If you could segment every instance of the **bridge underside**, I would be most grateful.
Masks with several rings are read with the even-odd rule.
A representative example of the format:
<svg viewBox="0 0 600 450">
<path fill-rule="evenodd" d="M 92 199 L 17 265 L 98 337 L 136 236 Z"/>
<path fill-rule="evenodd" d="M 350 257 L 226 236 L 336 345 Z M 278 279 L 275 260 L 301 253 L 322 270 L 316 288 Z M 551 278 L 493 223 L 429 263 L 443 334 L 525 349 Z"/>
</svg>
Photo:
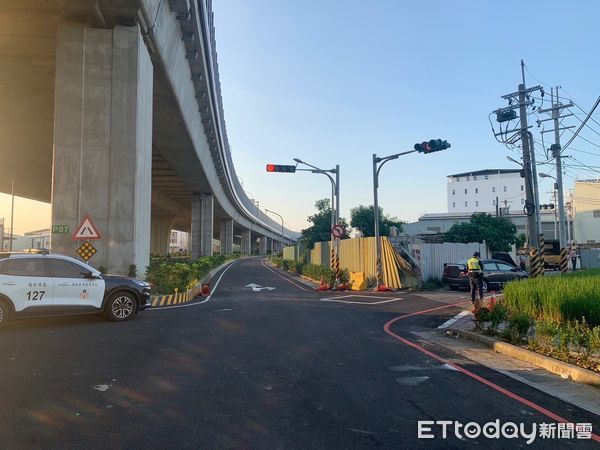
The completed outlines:
<svg viewBox="0 0 600 450">
<path fill-rule="evenodd" d="M 170 229 L 194 232 L 193 210 L 194 196 L 212 192 L 207 176 L 199 158 L 190 158 L 190 150 L 194 145 L 166 75 L 144 45 L 143 38 L 135 24 L 137 9 L 127 0 L 104 2 L 90 0 L 0 1 L 0 136 L 2 161 L 0 165 L 0 192 L 9 193 L 13 179 L 16 195 L 53 204 L 53 222 L 76 218 L 77 223 L 86 212 L 95 211 L 94 218 L 111 230 L 112 244 L 120 242 L 118 237 L 128 233 L 132 239 L 146 230 L 145 215 L 151 228 L 150 251 L 163 254 L 168 248 Z M 247 244 L 246 228 L 232 221 L 218 201 L 211 198 L 212 224 L 200 223 L 206 244 L 213 239 L 225 240 L 226 250 L 238 243 L 250 253 L 253 244 Z M 150 191 L 138 182 L 134 182 L 129 192 L 136 206 L 132 209 L 109 206 L 130 177 L 142 180 L 145 175 L 151 178 Z M 82 47 L 83 75 L 73 70 L 72 52 L 76 44 Z M 101 258 L 110 252 L 111 240 L 106 238 L 106 251 L 100 250 L 98 265 L 114 265 L 122 272 L 126 261 L 103 263 Z M 118 71 L 126 72 L 132 54 L 137 60 L 137 73 L 124 82 Z M 53 235 L 53 247 L 71 254 L 73 243 Z M 112 112 L 119 101 L 134 112 L 132 117 Z M 100 189 L 91 181 L 95 177 L 120 186 Z M 140 72 L 146 58 L 150 63 L 150 73 Z M 128 49 L 121 48 L 121 41 L 136 40 Z M 103 74 L 103 61 L 108 61 L 108 79 Z M 88 206 L 92 203 L 106 203 L 105 209 Z M 144 105 L 150 105 L 151 115 L 139 110 Z M 133 156 L 126 152 L 129 145 L 137 148 Z M 133 258 L 140 266 L 148 258 Z M 251 234 L 250 241 L 254 243 L 260 234 Z M 145 142 L 144 133 L 150 133 L 148 146 Z M 73 197 L 73 189 L 78 189 L 77 199 Z M 118 56 L 127 50 L 129 57 Z M 138 93 L 130 95 L 133 88 Z"/>
</svg>

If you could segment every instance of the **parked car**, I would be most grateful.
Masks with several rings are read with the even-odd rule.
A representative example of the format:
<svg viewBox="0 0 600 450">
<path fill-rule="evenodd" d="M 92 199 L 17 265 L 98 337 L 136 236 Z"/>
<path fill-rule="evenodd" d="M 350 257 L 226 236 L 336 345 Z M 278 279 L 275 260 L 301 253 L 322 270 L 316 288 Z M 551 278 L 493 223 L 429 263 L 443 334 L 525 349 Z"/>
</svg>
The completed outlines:
<svg viewBox="0 0 600 450">
<path fill-rule="evenodd" d="M 132 319 L 138 311 L 145 309 L 150 305 L 150 286 L 147 282 L 133 278 L 101 274 L 99 271 L 73 258 L 57 254 L 12 253 L 0 256 L 0 328 L 11 318 L 22 317 L 95 313 L 103 313 L 112 321 L 123 321 Z"/>
<path fill-rule="evenodd" d="M 529 277 L 528 273 L 513 265 L 501 260 L 491 259 L 481 259 L 484 274 L 482 283 L 484 292 L 491 290 L 500 290 L 504 284 L 510 281 L 524 279 Z M 454 264 L 446 264 L 443 271 L 442 282 L 450 287 L 450 289 L 456 290 L 462 288 L 469 289 L 469 282 L 468 273 L 466 265 L 466 259 Z"/>
</svg>

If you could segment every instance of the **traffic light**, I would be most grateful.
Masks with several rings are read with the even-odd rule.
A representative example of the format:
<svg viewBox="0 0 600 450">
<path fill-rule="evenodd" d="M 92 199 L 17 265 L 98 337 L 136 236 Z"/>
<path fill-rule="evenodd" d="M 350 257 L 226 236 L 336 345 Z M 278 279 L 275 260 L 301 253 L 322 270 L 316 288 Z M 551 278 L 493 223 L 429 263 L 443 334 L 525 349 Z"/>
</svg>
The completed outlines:
<svg viewBox="0 0 600 450">
<path fill-rule="evenodd" d="M 549 203 L 551 204 L 542 204 L 540 205 L 540 209 L 546 210 L 551 209 L 549 210 L 553 210 L 555 206 L 553 203 Z"/>
<path fill-rule="evenodd" d="M 295 173 L 296 169 L 296 165 L 283 165 L 267 164 L 266 167 L 267 172 L 278 172 L 291 173 Z"/>
<path fill-rule="evenodd" d="M 426 154 L 438 151 L 444 150 L 451 147 L 451 144 L 445 140 L 437 139 L 431 139 L 433 140 L 422 142 L 423 143 L 418 143 L 414 145 L 414 149 L 418 151 Z"/>
</svg>

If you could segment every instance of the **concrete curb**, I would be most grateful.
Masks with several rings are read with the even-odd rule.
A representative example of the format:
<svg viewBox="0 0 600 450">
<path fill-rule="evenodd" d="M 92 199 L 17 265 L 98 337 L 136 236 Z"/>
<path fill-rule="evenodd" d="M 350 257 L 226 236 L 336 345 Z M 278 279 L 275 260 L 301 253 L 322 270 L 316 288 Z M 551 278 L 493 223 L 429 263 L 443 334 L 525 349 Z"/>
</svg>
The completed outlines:
<svg viewBox="0 0 600 450">
<path fill-rule="evenodd" d="M 473 332 L 451 327 L 446 329 L 464 338 L 482 343 L 497 352 L 534 365 L 560 376 L 565 379 L 570 379 L 577 382 L 590 385 L 596 387 L 600 387 L 600 374 L 594 372 L 553 358 L 542 355 L 496 339 Z"/>
<path fill-rule="evenodd" d="M 212 270 L 201 279 L 200 284 L 208 284 L 217 273 L 229 265 L 235 263 L 233 262 L 239 261 L 246 258 L 235 258 L 235 259 L 228 261 L 224 263 Z"/>
</svg>

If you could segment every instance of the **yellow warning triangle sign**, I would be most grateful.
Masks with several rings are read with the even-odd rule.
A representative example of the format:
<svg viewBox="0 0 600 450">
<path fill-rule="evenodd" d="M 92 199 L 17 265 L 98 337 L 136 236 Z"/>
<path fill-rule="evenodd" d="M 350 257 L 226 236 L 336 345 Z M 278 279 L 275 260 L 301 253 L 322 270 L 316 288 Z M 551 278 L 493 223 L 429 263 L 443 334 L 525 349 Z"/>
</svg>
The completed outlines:
<svg viewBox="0 0 600 450">
<path fill-rule="evenodd" d="M 72 236 L 74 240 L 75 239 L 100 240 L 101 236 L 98 230 L 94 224 L 91 217 L 88 213 L 83 219 Z"/>
</svg>

